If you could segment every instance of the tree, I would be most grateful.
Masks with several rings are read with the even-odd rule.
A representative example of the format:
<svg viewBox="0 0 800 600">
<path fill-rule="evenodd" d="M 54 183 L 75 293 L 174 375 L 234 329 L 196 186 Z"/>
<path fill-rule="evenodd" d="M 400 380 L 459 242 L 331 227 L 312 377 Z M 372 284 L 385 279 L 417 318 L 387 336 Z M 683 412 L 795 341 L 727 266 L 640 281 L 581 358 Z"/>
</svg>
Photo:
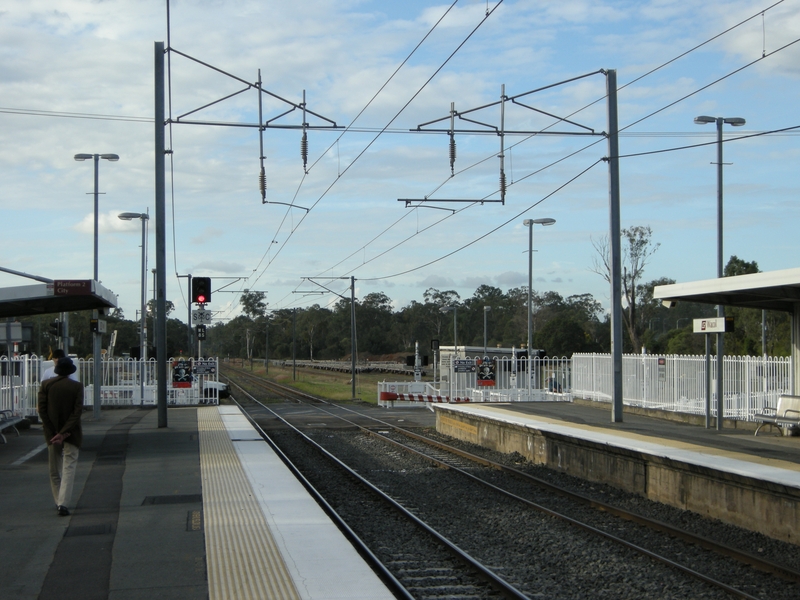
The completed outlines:
<svg viewBox="0 0 800 600">
<path fill-rule="evenodd" d="M 252 291 L 245 289 L 240 298 L 240 303 L 243 313 L 248 317 L 252 319 L 265 316 L 267 309 L 267 305 L 264 301 L 266 295 L 264 292 L 256 291 Z"/>
<path fill-rule="evenodd" d="M 576 352 L 586 351 L 587 341 L 586 333 L 582 324 L 577 318 L 566 313 L 561 313 L 543 325 L 537 333 L 535 346 L 546 350 L 548 356 L 570 356 Z"/>
<path fill-rule="evenodd" d="M 641 323 L 638 319 L 637 309 L 639 294 L 645 290 L 639 283 L 642 277 L 649 258 L 656 252 L 660 244 L 652 244 L 652 229 L 648 226 L 634 226 L 622 230 L 621 235 L 623 239 L 622 275 L 621 282 L 624 306 L 622 311 L 623 319 L 627 329 L 633 352 L 640 353 L 642 345 L 641 336 L 643 328 Z M 611 265 L 610 246 L 607 235 L 597 241 L 591 241 L 598 255 L 593 258 L 593 271 L 599 274 L 611 284 Z"/>
<path fill-rule="evenodd" d="M 790 343 L 786 334 L 789 329 L 790 318 L 788 313 L 777 311 L 763 311 L 758 309 L 739 307 L 726 307 L 726 316 L 733 317 L 735 327 L 734 331 L 725 335 L 725 350 L 727 354 L 758 356 L 763 353 L 786 356 L 790 354 Z M 723 270 L 723 276 L 727 277 L 757 273 L 761 272 L 756 261 L 747 262 L 733 254 Z M 766 347 L 762 348 L 762 341 L 766 337 Z"/>
</svg>

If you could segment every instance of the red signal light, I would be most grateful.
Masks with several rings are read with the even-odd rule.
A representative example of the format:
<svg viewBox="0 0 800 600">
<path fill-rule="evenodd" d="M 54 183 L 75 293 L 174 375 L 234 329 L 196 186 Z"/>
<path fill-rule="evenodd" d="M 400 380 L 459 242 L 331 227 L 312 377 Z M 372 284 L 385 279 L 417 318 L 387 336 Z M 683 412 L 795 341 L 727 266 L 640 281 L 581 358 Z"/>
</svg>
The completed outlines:
<svg viewBox="0 0 800 600">
<path fill-rule="evenodd" d="M 203 304 L 211 301 L 211 279 L 207 277 L 198 277 L 192 279 L 191 291 L 192 293 L 192 302 Z"/>
</svg>

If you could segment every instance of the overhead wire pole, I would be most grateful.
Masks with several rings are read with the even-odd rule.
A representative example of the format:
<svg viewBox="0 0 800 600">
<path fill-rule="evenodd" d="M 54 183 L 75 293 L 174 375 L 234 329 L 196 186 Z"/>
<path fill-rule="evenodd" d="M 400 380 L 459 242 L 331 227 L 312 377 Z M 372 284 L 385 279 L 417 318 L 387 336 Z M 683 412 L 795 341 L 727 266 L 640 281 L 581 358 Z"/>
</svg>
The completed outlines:
<svg viewBox="0 0 800 600">
<path fill-rule="evenodd" d="M 351 371 L 352 377 L 351 384 L 352 398 L 356 399 L 356 364 L 357 348 L 356 325 L 355 300 L 355 282 L 356 280 L 354 276 L 350 276 L 350 285 L 351 325 Z M 304 277 L 301 279 L 309 281 L 344 300 L 348 299 L 314 280 L 315 279 L 348 279 L 348 277 L 319 277 Z M 306 294 L 317 294 L 324 293 L 313 289 L 313 291 L 296 291 L 293 293 Z"/>
<path fill-rule="evenodd" d="M 154 87 L 155 159 L 155 209 L 156 231 L 156 347 L 157 377 L 157 398 L 158 428 L 167 427 L 167 361 L 166 350 L 166 233 L 165 200 L 166 196 L 165 173 L 165 95 L 164 42 L 154 42 L 154 65 L 155 83 Z"/>
<path fill-rule="evenodd" d="M 616 69 L 606 70 L 607 88 L 608 135 L 609 191 L 609 205 L 610 227 L 609 234 L 611 250 L 610 272 L 611 286 L 611 348 L 613 372 L 612 389 L 612 422 L 623 422 L 622 355 L 622 328 L 621 263 L 619 155 L 617 101 L 617 88 Z"/>
<path fill-rule="evenodd" d="M 356 397 L 356 345 L 357 347 L 355 324 L 356 324 L 355 313 L 355 297 L 354 293 L 355 289 L 355 279 L 352 275 L 350 278 L 351 302 L 351 356 L 352 388 L 352 395 L 351 397 L 354 401 Z"/>
</svg>

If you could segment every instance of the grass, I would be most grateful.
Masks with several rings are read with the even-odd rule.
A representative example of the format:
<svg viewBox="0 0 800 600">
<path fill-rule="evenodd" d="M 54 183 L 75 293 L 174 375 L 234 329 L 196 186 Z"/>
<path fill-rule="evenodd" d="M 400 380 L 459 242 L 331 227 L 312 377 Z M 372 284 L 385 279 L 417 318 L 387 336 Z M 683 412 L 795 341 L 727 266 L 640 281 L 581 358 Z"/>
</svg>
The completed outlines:
<svg viewBox="0 0 800 600">
<path fill-rule="evenodd" d="M 267 378 L 280 384 L 295 388 L 309 394 L 336 401 L 349 401 L 353 399 L 351 377 L 350 373 L 344 373 L 297 367 L 296 372 L 296 380 L 293 376 L 293 370 L 291 365 L 281 367 L 270 365 Z M 377 397 L 378 383 L 384 381 L 413 381 L 413 374 L 405 375 L 372 373 L 357 374 L 356 385 L 356 400 L 373 404 L 377 404 Z M 264 377 L 265 371 L 263 366 L 254 364 L 252 373 Z"/>
</svg>

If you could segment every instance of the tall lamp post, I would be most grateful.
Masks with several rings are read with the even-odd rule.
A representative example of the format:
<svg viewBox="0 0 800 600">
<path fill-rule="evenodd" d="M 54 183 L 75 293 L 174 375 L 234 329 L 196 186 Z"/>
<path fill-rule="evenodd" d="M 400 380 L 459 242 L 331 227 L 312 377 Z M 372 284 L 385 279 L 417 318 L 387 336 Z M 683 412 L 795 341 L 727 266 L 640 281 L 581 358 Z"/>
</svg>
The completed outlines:
<svg viewBox="0 0 800 600">
<path fill-rule="evenodd" d="M 722 142 L 723 124 L 728 124 L 732 126 L 743 126 L 746 122 L 744 118 L 736 117 L 715 117 L 700 115 L 693 120 L 697 124 L 706 124 L 715 123 L 717 132 L 717 278 L 723 278 L 723 146 Z M 724 333 L 717 333 L 717 340 L 717 430 L 722 431 L 723 414 L 724 410 L 723 387 Z M 724 320 L 724 306 L 720 304 L 717 308 L 717 317 Z"/>
<path fill-rule="evenodd" d="M 118 154 L 77 154 L 73 156 L 76 161 L 82 161 L 93 159 L 94 163 L 94 261 L 93 278 L 96 283 L 99 279 L 98 270 L 98 198 L 99 194 L 98 185 L 98 175 L 99 159 L 103 159 L 113 162 L 120 160 Z M 101 377 L 101 342 L 102 334 L 98 331 L 93 331 L 93 418 L 100 419 L 101 397 L 100 393 Z M 99 312 L 95 309 L 92 316 L 99 327 Z"/>
<path fill-rule="evenodd" d="M 142 229 L 141 281 L 140 316 L 140 404 L 143 404 L 144 398 L 144 366 L 147 359 L 147 355 L 145 335 L 146 325 L 146 273 L 147 255 L 146 251 L 147 247 L 146 233 L 149 220 L 149 214 L 145 213 L 126 212 L 118 215 L 119 219 L 127 221 L 137 219 L 141 219 Z"/>
<path fill-rule="evenodd" d="M 454 306 L 446 306 L 441 308 L 439 312 L 446 313 L 452 311 L 454 316 L 454 358 L 457 354 L 457 306 L 453 305 Z"/>
<path fill-rule="evenodd" d="M 532 338 L 532 291 L 533 257 L 533 231 L 534 225 L 538 224 L 544 226 L 552 226 L 556 221 L 552 218 L 541 218 L 537 219 L 525 219 L 522 224 L 529 228 L 529 246 L 528 253 L 529 257 L 528 266 L 528 278 L 527 335 L 527 345 L 529 365 L 531 364 Z"/>
<path fill-rule="evenodd" d="M 484 314 L 483 312 L 484 318 L 484 356 L 488 355 L 487 354 L 487 318 L 488 312 L 493 308 L 490 306 L 484 306 Z"/>
</svg>

